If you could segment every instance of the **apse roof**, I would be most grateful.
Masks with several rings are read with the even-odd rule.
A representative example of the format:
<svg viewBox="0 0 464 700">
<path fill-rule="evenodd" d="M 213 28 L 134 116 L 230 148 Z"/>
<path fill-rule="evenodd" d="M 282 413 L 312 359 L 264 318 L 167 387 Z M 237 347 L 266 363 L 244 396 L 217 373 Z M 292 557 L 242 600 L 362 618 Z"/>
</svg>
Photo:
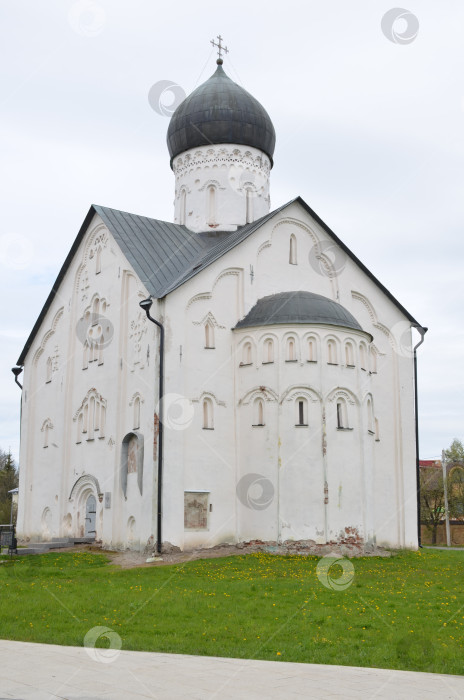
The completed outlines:
<svg viewBox="0 0 464 700">
<path fill-rule="evenodd" d="M 362 331 L 362 327 L 350 312 L 340 304 L 326 297 L 308 291 L 298 290 L 278 293 L 259 299 L 246 316 L 237 323 L 235 328 L 240 328 L 280 324 L 307 324 L 330 325 Z"/>
</svg>

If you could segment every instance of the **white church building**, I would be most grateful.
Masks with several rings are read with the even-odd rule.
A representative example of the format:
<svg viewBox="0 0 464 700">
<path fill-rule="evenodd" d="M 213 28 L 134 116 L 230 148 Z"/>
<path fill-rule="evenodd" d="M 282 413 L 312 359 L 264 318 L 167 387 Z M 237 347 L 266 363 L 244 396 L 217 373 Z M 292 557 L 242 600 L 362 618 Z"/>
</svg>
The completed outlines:
<svg viewBox="0 0 464 700">
<path fill-rule="evenodd" d="M 137 549 L 169 543 L 181 549 L 253 540 L 375 543 L 392 547 L 417 547 L 416 457 L 412 328 L 424 329 L 299 196 L 271 212 L 269 189 L 275 142 L 272 120 L 257 100 L 226 75 L 219 57 L 216 72 L 180 104 L 170 120 L 167 139 L 175 185 L 174 223 L 92 205 L 17 363 L 23 369 L 18 536 L 38 540 L 66 537 L 91 537 L 108 547 Z"/>
</svg>

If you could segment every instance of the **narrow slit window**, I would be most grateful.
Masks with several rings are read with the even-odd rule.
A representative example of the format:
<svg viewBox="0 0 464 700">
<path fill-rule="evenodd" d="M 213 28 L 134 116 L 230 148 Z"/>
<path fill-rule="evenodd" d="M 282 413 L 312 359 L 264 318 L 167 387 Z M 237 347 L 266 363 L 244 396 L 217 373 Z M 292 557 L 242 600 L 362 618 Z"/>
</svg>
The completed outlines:
<svg viewBox="0 0 464 700">
<path fill-rule="evenodd" d="M 373 426 L 373 419 L 372 402 L 370 398 L 367 401 L 367 413 L 368 431 L 373 434 L 374 433 Z"/>
<path fill-rule="evenodd" d="M 103 363 L 103 356 L 104 338 L 102 334 L 98 343 L 98 365 L 102 365 Z"/>
<path fill-rule="evenodd" d="M 294 339 L 289 339 L 287 342 L 287 361 L 295 361 L 296 359 L 295 343 Z"/>
<path fill-rule="evenodd" d="M 99 431 L 100 427 L 100 412 L 101 406 L 100 401 L 96 400 L 95 404 L 95 408 L 94 427 L 95 431 Z"/>
<path fill-rule="evenodd" d="M 210 430 L 214 429 L 213 418 L 213 408 L 212 403 L 210 399 L 204 399 L 203 404 L 203 429 L 206 429 Z"/>
<path fill-rule="evenodd" d="M 338 428 L 342 428 L 344 427 L 343 418 L 343 407 L 341 402 L 337 402 L 337 426 Z"/>
<path fill-rule="evenodd" d="M 214 342 L 214 329 L 210 322 L 207 322 L 205 326 L 205 347 L 208 348 L 213 348 L 215 347 Z"/>
<path fill-rule="evenodd" d="M 179 222 L 181 225 L 185 225 L 186 221 L 186 193 L 185 189 L 182 189 L 180 196 L 180 215 Z"/>
<path fill-rule="evenodd" d="M 252 364 L 252 348 L 251 343 L 247 342 L 243 347 L 242 361 L 241 365 L 247 365 Z"/>
<path fill-rule="evenodd" d="M 99 247 L 96 252 L 96 254 L 95 259 L 96 257 L 95 263 L 96 267 L 95 268 L 96 274 L 100 274 L 101 272 L 101 255 L 102 251 L 101 247 Z"/>
<path fill-rule="evenodd" d="M 49 444 L 49 430 L 50 430 L 52 426 L 50 421 L 48 419 L 44 424 L 42 430 L 44 434 L 44 442 L 43 446 L 44 448 L 48 448 Z"/>
<path fill-rule="evenodd" d="M 338 363 L 337 356 L 337 350 L 336 345 L 334 340 L 329 340 L 327 344 L 328 356 L 328 363 L 331 364 L 336 364 Z"/>
<path fill-rule="evenodd" d="M 83 369 L 87 369 L 88 368 L 89 358 L 89 343 L 87 339 L 84 344 L 83 351 Z"/>
<path fill-rule="evenodd" d="M 83 425 L 83 415 L 81 412 L 78 417 L 77 426 L 77 435 L 76 444 L 80 444 L 82 439 Z"/>
<path fill-rule="evenodd" d="M 247 188 L 246 193 L 246 223 L 251 223 L 253 220 L 253 193 L 251 189 L 252 188 Z"/>
<path fill-rule="evenodd" d="M 308 342 L 308 361 L 310 362 L 314 362 L 317 360 L 316 349 L 315 340 L 313 339 L 309 339 Z"/>
<path fill-rule="evenodd" d="M 269 339 L 265 341 L 264 348 L 264 363 L 270 363 L 274 362 L 274 344 L 272 339 Z"/>
<path fill-rule="evenodd" d="M 342 429 L 349 429 L 347 407 L 345 399 L 339 399 L 336 406 L 337 414 L 337 428 Z"/>
<path fill-rule="evenodd" d="M 308 426 L 308 404 L 305 398 L 302 397 L 297 399 L 295 404 L 296 414 L 296 426 Z"/>
<path fill-rule="evenodd" d="M 297 246 L 296 237 L 293 233 L 290 237 L 289 252 L 289 263 L 295 265 L 297 264 Z"/>
<path fill-rule="evenodd" d="M 212 226 L 216 224 L 216 188 L 211 185 L 208 189 L 208 224 Z"/>
<path fill-rule="evenodd" d="M 133 429 L 139 429 L 140 427 L 140 398 L 136 397 L 134 401 L 134 408 L 133 425 Z"/>
<path fill-rule="evenodd" d="M 46 370 L 46 383 L 50 383 L 52 379 L 52 359 L 49 357 L 47 361 Z"/>
<path fill-rule="evenodd" d="M 362 370 L 367 370 L 367 363 L 366 348 L 364 344 L 360 344 L 360 365 Z"/>
<path fill-rule="evenodd" d="M 354 366 L 354 358 L 353 347 L 351 343 L 346 343 L 345 348 L 345 361 L 347 366 L 350 367 Z"/>
<path fill-rule="evenodd" d="M 264 426 L 264 403 L 262 399 L 256 399 L 254 406 L 254 426 Z"/>
<path fill-rule="evenodd" d="M 88 425 L 88 435 L 87 439 L 91 441 L 94 437 L 95 419 L 95 398 L 91 395 L 89 402 L 89 409 L 88 418 L 89 416 Z"/>
</svg>

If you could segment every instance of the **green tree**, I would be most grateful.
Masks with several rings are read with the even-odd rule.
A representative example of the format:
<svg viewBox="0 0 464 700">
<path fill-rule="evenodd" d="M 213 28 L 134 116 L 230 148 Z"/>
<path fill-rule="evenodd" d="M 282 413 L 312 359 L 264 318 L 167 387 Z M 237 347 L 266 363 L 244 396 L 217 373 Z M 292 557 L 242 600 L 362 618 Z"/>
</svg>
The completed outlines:
<svg viewBox="0 0 464 700">
<path fill-rule="evenodd" d="M 14 459 L 13 459 L 10 451 L 7 453 L 0 449 L 0 524 L 7 524 L 10 522 L 11 508 L 11 496 L 8 492 L 18 486 L 18 473 Z"/>
<path fill-rule="evenodd" d="M 464 518 L 464 445 L 459 439 L 455 438 L 448 449 L 444 451 L 444 458 L 447 472 L 450 481 L 448 490 L 449 498 L 449 508 L 450 516 L 454 518 Z"/>
<path fill-rule="evenodd" d="M 457 463 L 462 463 L 464 466 L 464 447 L 463 443 L 459 439 L 455 438 L 448 449 L 444 450 L 445 464 Z"/>
<path fill-rule="evenodd" d="M 461 519 L 464 518 L 464 465 L 454 464 L 449 470 L 449 506 L 450 516 L 457 519 Z"/>
</svg>

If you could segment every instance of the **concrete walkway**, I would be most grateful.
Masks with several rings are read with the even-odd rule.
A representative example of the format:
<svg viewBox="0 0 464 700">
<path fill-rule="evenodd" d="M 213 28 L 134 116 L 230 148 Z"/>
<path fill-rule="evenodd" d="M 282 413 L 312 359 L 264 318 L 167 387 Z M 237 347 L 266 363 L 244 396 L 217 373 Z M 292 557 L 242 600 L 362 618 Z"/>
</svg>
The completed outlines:
<svg viewBox="0 0 464 700">
<path fill-rule="evenodd" d="M 299 698 L 329 700 L 336 698 L 415 700 L 464 699 L 464 677 L 456 676 L 337 666 L 331 666 L 153 653 L 79 648 L 5 641 L 0 639 L 0 700 L 13 698 L 17 700 L 132 700 L 152 698 L 158 700 L 203 699 L 228 700 L 286 699 Z"/>
</svg>

